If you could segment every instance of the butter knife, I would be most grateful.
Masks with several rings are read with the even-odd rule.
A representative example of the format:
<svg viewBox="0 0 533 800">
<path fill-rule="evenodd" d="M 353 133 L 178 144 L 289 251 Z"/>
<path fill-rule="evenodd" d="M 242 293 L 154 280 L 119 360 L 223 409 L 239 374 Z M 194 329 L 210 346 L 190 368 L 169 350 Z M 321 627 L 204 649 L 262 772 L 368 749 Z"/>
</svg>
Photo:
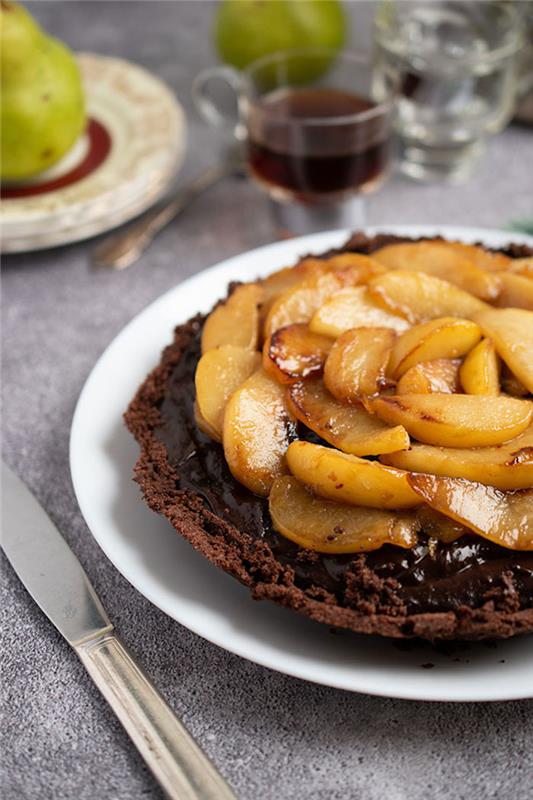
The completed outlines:
<svg viewBox="0 0 533 800">
<path fill-rule="evenodd" d="M 112 624 L 78 560 L 44 510 L 23 483 L 6 465 L 2 462 L 2 547 L 13 568 L 33 599 L 76 652 L 93 680 L 123 725 L 139 752 L 170 800 L 236 800 L 233 792 L 180 722 L 116 635 Z"/>
</svg>

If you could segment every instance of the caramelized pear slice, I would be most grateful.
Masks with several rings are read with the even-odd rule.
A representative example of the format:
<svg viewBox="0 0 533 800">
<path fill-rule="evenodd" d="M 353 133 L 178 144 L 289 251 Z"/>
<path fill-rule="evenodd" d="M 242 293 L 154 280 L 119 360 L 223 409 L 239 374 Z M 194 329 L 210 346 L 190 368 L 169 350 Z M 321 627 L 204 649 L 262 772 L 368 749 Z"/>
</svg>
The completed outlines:
<svg viewBox="0 0 533 800">
<path fill-rule="evenodd" d="M 507 272 L 505 273 L 497 273 L 501 281 L 501 291 L 495 303 L 499 307 L 511 307 L 527 309 L 533 312 L 533 280 L 523 275 Z"/>
<path fill-rule="evenodd" d="M 524 258 L 513 259 L 507 267 L 507 272 L 515 274 L 521 275 L 530 279 L 533 279 L 533 257 L 526 257 Z"/>
<path fill-rule="evenodd" d="M 253 283 L 237 286 L 228 299 L 212 311 L 205 322 L 202 334 L 202 354 L 213 348 L 228 344 L 253 350 L 257 348 L 259 328 L 259 307 L 263 298 L 263 292 L 260 284 Z"/>
<path fill-rule="evenodd" d="M 313 274 L 317 274 L 325 271 L 323 263 L 317 259 L 305 259 L 293 266 L 280 269 L 261 280 L 259 284 L 263 287 L 264 302 L 269 302 L 285 292 L 294 288 L 300 283 Z"/>
<path fill-rule="evenodd" d="M 513 550 L 533 550 L 533 488 L 511 493 L 505 493 L 495 488 L 461 479 L 447 478 L 424 474 L 414 474 L 409 476 L 409 483 L 413 488 L 430 506 L 469 528 L 484 538 L 494 543 Z"/>
<path fill-rule="evenodd" d="M 476 345 L 467 355 L 460 369 L 460 381 L 465 392 L 469 394 L 486 395 L 500 395 L 500 382 L 499 378 L 500 368 L 499 359 L 496 353 L 492 340 L 485 338 Z"/>
<path fill-rule="evenodd" d="M 368 282 L 368 289 L 373 298 L 390 312 L 402 316 L 413 324 L 447 316 L 471 319 L 478 313 L 487 308 L 486 304 L 477 298 L 448 282 L 424 273 L 399 270 L 389 272 Z"/>
<path fill-rule="evenodd" d="M 274 528 L 287 538 L 300 546 L 317 552 L 334 554 L 366 552 L 378 549 L 385 544 L 392 544 L 406 549 L 416 546 L 419 523 L 411 512 L 388 512 L 381 510 L 355 507 L 314 496 L 293 477 L 283 476 L 275 480 L 269 496 L 269 508 Z"/>
<path fill-rule="evenodd" d="M 389 313 L 376 303 L 369 294 L 365 286 L 342 289 L 334 294 L 318 308 L 311 320 L 310 327 L 314 332 L 336 338 L 349 329 L 363 327 L 381 327 L 390 328 L 400 333 L 406 330 L 410 326 L 403 318 Z"/>
<path fill-rule="evenodd" d="M 352 276 L 352 283 L 353 285 L 366 283 L 369 279 L 385 272 L 384 267 L 372 257 L 362 254 L 350 252 L 345 252 L 323 260 L 322 262 L 328 270 L 349 271 Z"/>
<path fill-rule="evenodd" d="M 441 513 L 424 504 L 416 509 L 416 517 L 420 524 L 420 530 L 424 533 L 431 539 L 447 544 L 452 543 L 463 536 L 472 534 L 471 530 Z"/>
<path fill-rule="evenodd" d="M 287 394 L 287 404 L 292 415 L 323 439 L 344 452 L 359 456 L 376 455 L 409 448 L 409 437 L 405 429 L 401 426 L 390 427 L 359 405 L 346 405 L 339 402 L 327 391 L 321 379 L 314 378 L 308 381 L 297 383 L 290 387 Z"/>
<path fill-rule="evenodd" d="M 287 472 L 285 461 L 285 454 L 290 440 L 294 433 L 294 427 L 285 403 L 285 389 L 261 369 L 251 375 L 231 397 L 226 406 L 223 429 L 223 442 L 225 458 L 232 473 L 238 481 L 257 494 L 267 496 L 275 478 Z"/>
<path fill-rule="evenodd" d="M 420 362 L 405 372 L 397 383 L 396 395 L 408 394 L 451 393 L 460 391 L 459 370 L 461 363 L 461 359 L 436 359 L 436 360 Z"/>
<path fill-rule="evenodd" d="M 464 448 L 435 447 L 429 445 L 413 444 L 410 450 L 383 455 L 380 459 L 385 464 L 408 471 L 420 473 L 426 472 L 441 476 L 462 478 L 507 490 L 529 488 L 533 485 L 533 426 L 530 426 L 521 434 L 507 443 L 492 447 Z"/>
<path fill-rule="evenodd" d="M 402 243 L 389 245 L 374 253 L 374 258 L 389 269 L 396 270 L 407 270 L 415 272 L 422 272 L 447 281 L 483 300 L 490 301 L 495 299 L 498 295 L 500 287 L 500 282 L 498 277 L 487 272 L 477 266 L 457 249 L 448 247 L 446 243 L 435 241 L 424 241 L 412 243 Z"/>
<path fill-rule="evenodd" d="M 451 317 L 444 317 L 416 325 L 398 338 L 392 350 L 389 366 L 389 371 L 394 378 L 398 379 L 408 370 L 419 362 L 437 359 L 450 359 L 460 357 L 469 352 L 481 340 L 481 330 L 477 324 L 468 320 Z"/>
<path fill-rule="evenodd" d="M 303 441 L 293 441 L 287 451 L 287 463 L 292 474 L 302 482 L 311 487 L 316 494 L 337 501 L 359 506 L 384 509 L 397 509 L 413 507 L 420 504 L 420 498 L 411 488 L 407 481 L 407 473 L 384 466 L 374 461 L 370 461 L 329 448 Z"/>
<path fill-rule="evenodd" d="M 268 373 L 281 383 L 290 384 L 322 371 L 325 361 L 333 343 L 332 339 L 311 332 L 305 323 L 296 323 L 275 331 L 265 343 L 263 351 L 263 366 Z"/>
<path fill-rule="evenodd" d="M 442 242 L 446 247 L 454 251 L 470 261 L 473 264 L 483 270 L 491 272 L 504 270 L 508 268 L 513 261 L 510 257 L 502 253 L 490 251 L 478 245 L 467 244 L 460 242 Z"/>
<path fill-rule="evenodd" d="M 334 397 L 343 402 L 354 403 L 362 398 L 376 394 L 383 388 L 390 385 L 385 373 L 396 335 L 391 328 L 370 328 L 364 327 L 346 331 L 334 343 L 325 363 L 324 372 L 324 383 Z"/>
<path fill-rule="evenodd" d="M 214 440 L 220 442 L 222 441 L 221 433 L 208 423 L 201 413 L 198 404 L 197 400 L 195 398 L 194 407 L 194 415 L 196 423 L 199 429 L 208 436 Z"/>
<path fill-rule="evenodd" d="M 507 365 L 512 372 L 531 393 L 533 393 L 533 312 L 522 309 L 496 309 L 488 308 L 475 316 L 475 320 L 479 325 L 486 336 L 491 338 L 498 354 Z"/>
<path fill-rule="evenodd" d="M 333 273 L 319 271 L 310 275 L 292 289 L 279 296 L 274 302 L 266 318 L 264 326 L 264 335 L 266 339 L 278 329 L 297 323 L 308 323 L 315 312 L 325 301 L 329 297 L 341 288 L 342 284 L 338 276 Z"/>
<path fill-rule="evenodd" d="M 487 402 L 486 397 L 475 395 L 451 394 L 415 394 L 375 398 L 368 401 L 371 409 L 384 421 L 392 425 L 403 425 L 410 435 L 422 442 L 439 446 L 460 447 L 483 447 L 503 443 L 517 436 L 527 428 L 533 415 L 533 403 L 500 395 Z"/>
<path fill-rule="evenodd" d="M 210 429 L 216 432 L 216 439 L 221 440 L 225 407 L 230 397 L 249 376 L 259 368 L 262 359 L 258 352 L 229 345 L 225 345 L 218 348 L 209 350 L 203 355 L 198 363 L 195 375 L 196 401 L 199 413 L 197 419 L 201 428 L 203 420 L 206 424 L 202 429 L 208 433 Z"/>
</svg>

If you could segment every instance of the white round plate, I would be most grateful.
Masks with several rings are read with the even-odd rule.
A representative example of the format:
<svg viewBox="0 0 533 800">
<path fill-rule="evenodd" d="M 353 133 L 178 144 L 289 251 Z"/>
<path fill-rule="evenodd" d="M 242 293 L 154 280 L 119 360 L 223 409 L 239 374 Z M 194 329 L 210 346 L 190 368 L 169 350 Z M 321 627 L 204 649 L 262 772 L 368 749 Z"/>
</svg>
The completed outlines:
<svg viewBox="0 0 533 800">
<path fill-rule="evenodd" d="M 426 643 L 407 646 L 387 640 L 348 633 L 333 634 L 327 627 L 270 603 L 253 601 L 245 587 L 207 562 L 176 534 L 168 522 L 147 509 L 131 476 L 139 448 L 125 428 L 121 417 L 140 383 L 159 360 L 160 351 L 171 339 L 173 327 L 197 311 L 206 312 L 224 294 L 230 280 L 249 280 L 294 262 L 299 256 L 341 245 L 348 236 L 347 230 L 318 234 L 276 243 L 227 260 L 173 288 L 135 317 L 108 347 L 92 371 L 81 394 L 73 420 L 70 445 L 71 472 L 76 495 L 87 524 L 107 556 L 132 585 L 168 615 L 206 639 L 234 653 L 277 671 L 330 686 L 377 695 L 424 700 L 457 701 L 505 700 L 533 696 L 533 636 L 517 637 L 490 648 L 482 644 L 466 644 L 450 654 L 439 653 Z M 498 246 L 509 240 L 533 244 L 532 237 L 468 228 L 442 227 L 388 226 L 382 230 L 413 235 L 441 233 L 446 237 Z"/>
<path fill-rule="evenodd" d="M 143 211 L 159 199 L 183 161 L 186 137 L 184 112 L 171 91 L 162 81 L 139 66 L 120 59 L 85 53 L 77 56 L 84 83 L 88 121 L 87 130 L 73 148 L 58 164 L 30 181 L 2 187 L 2 252 L 17 252 L 33 250 L 85 239 L 120 225 Z"/>
</svg>

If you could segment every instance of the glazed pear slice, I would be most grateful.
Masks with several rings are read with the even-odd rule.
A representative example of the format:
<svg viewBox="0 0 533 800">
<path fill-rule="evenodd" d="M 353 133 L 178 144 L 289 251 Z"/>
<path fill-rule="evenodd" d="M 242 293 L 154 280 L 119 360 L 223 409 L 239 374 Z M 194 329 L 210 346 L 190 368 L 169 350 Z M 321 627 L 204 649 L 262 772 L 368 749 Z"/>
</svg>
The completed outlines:
<svg viewBox="0 0 533 800">
<path fill-rule="evenodd" d="M 198 363 L 195 375 L 196 399 L 198 410 L 197 419 L 201 428 L 204 432 L 215 431 L 217 440 L 221 440 L 225 408 L 230 397 L 249 376 L 259 368 L 262 359 L 258 352 L 229 345 L 225 345 L 218 348 L 209 350 L 203 355 Z"/>
<path fill-rule="evenodd" d="M 206 419 L 203 416 L 199 408 L 197 400 L 195 400 L 194 405 L 194 415 L 196 423 L 199 429 L 208 436 L 212 439 L 218 442 L 222 441 L 221 433 L 208 423 Z"/>
<path fill-rule="evenodd" d="M 329 448 L 303 441 L 293 441 L 287 451 L 287 463 L 292 474 L 319 495 L 335 501 L 360 506 L 383 509 L 399 509 L 412 507 L 420 504 L 420 499 L 407 482 L 407 474 L 395 469 L 383 466 L 377 462 L 370 461 Z"/>
<path fill-rule="evenodd" d="M 389 272 L 368 282 L 368 290 L 373 298 L 391 313 L 402 316 L 412 324 L 423 322 L 441 317 L 451 316 L 467 319 L 473 319 L 475 315 L 488 307 L 484 302 L 447 281 L 423 273 L 403 270 Z"/>
<path fill-rule="evenodd" d="M 390 425 L 403 425 L 411 436 L 423 443 L 446 447 L 485 447 L 506 442 L 522 433 L 529 425 L 533 415 L 533 402 L 502 396 L 492 398 L 490 402 L 483 396 L 456 394 L 414 394 L 374 398 L 368 401 L 371 410 Z"/>
<path fill-rule="evenodd" d="M 533 279 L 533 257 L 524 257 L 526 258 L 513 259 L 506 269 L 507 272 L 515 274 L 521 275 L 530 279 Z"/>
<path fill-rule="evenodd" d="M 498 307 L 511 307 L 527 309 L 533 312 L 533 280 L 523 275 L 507 272 L 505 273 L 497 273 L 501 282 L 501 291 L 495 303 Z"/>
<path fill-rule="evenodd" d="M 338 338 L 333 345 L 325 363 L 324 372 L 324 383 L 334 397 L 343 402 L 351 403 L 356 402 L 367 396 L 376 394 L 389 383 L 385 373 L 396 336 L 395 332 L 389 328 L 365 328 L 348 330 Z"/>
<path fill-rule="evenodd" d="M 420 530 L 430 538 L 444 544 L 453 543 L 463 536 L 472 536 L 472 531 L 468 528 L 425 504 L 416 508 L 416 517 L 420 524 Z"/>
<path fill-rule="evenodd" d="M 361 405 L 346 405 L 337 401 L 327 390 L 319 377 L 307 381 L 295 384 L 287 390 L 287 406 L 295 417 L 324 440 L 346 453 L 360 456 L 377 455 L 409 448 L 409 437 L 406 430 L 401 426 L 390 427 L 371 414 Z"/>
<path fill-rule="evenodd" d="M 500 289 L 500 281 L 498 277 L 487 272 L 477 266 L 457 249 L 448 247 L 445 242 L 431 241 L 424 241 L 413 243 L 402 243 L 389 245 L 374 253 L 374 258 L 389 269 L 422 272 L 445 280 L 483 300 L 490 301 L 497 297 Z"/>
<path fill-rule="evenodd" d="M 262 287 L 258 284 L 253 283 L 237 286 L 228 299 L 212 311 L 206 320 L 202 334 L 202 354 L 213 348 L 228 344 L 253 350 L 257 348 L 259 328 L 259 309 L 263 296 Z"/>
<path fill-rule="evenodd" d="M 340 289 L 343 285 L 339 277 L 333 273 L 319 271 L 310 275 L 293 288 L 279 296 L 272 305 L 269 311 L 264 324 L 264 336 L 267 340 L 276 330 L 297 323 L 308 323 L 315 312 L 326 300 L 330 296 Z"/>
<path fill-rule="evenodd" d="M 463 478 L 499 488 L 503 490 L 521 489 L 533 486 L 533 426 L 530 426 L 521 434 L 507 443 L 492 447 L 466 448 L 435 447 L 429 445 L 413 444 L 409 450 L 382 455 L 380 459 L 385 464 L 408 471 L 420 473 L 426 472 L 441 476 Z"/>
<path fill-rule="evenodd" d="M 303 323 L 296 323 L 275 331 L 265 343 L 263 350 L 263 366 L 268 373 L 281 383 L 290 384 L 322 371 L 325 361 L 333 343 L 332 339 L 310 331 L 307 325 Z"/>
<path fill-rule="evenodd" d="M 261 369 L 248 378 L 229 400 L 225 410 L 223 430 L 223 443 L 225 458 L 232 473 L 237 480 L 258 495 L 268 495 L 274 479 L 287 472 L 285 461 L 285 454 L 291 438 L 294 434 L 294 425 L 285 404 L 285 389 Z"/>
<path fill-rule="evenodd" d="M 481 330 L 477 324 L 468 320 L 451 317 L 445 317 L 432 320 L 428 322 L 416 325 L 399 337 L 395 343 L 390 357 L 389 370 L 394 379 L 399 379 L 404 373 L 419 362 L 437 359 L 456 358 L 465 355 L 481 340 Z"/>
<path fill-rule="evenodd" d="M 274 528 L 285 537 L 302 547 L 318 552 L 334 554 L 368 552 L 389 544 L 409 549 L 416 545 L 419 524 L 415 516 L 409 512 L 399 513 L 351 506 L 315 496 L 293 477 L 284 475 L 274 481 L 269 498 L 269 508 Z"/>
<path fill-rule="evenodd" d="M 495 488 L 461 479 L 447 478 L 424 474 L 416 475 L 409 475 L 409 483 L 421 498 L 433 508 L 469 528 L 484 538 L 494 543 L 513 550 L 533 550 L 533 488 L 511 493 L 505 493 Z"/>
<path fill-rule="evenodd" d="M 502 253 L 490 251 L 478 245 L 467 244 L 460 242 L 452 242 L 446 241 L 441 244 L 465 258 L 472 264 L 486 271 L 493 272 L 508 269 L 514 260 Z"/>
<path fill-rule="evenodd" d="M 400 333 L 406 330 L 410 325 L 400 316 L 391 314 L 372 299 L 365 286 L 351 288 L 345 288 L 335 293 L 325 302 L 316 311 L 310 322 L 310 329 L 315 332 L 336 338 L 349 329 L 364 327 L 381 327 L 390 328 Z"/>
<path fill-rule="evenodd" d="M 460 391 L 459 374 L 459 369 L 462 363 L 460 359 L 438 359 L 429 361 L 423 361 L 412 367 L 403 374 L 396 386 L 396 395 L 408 394 L 451 393 Z"/>
<path fill-rule="evenodd" d="M 496 309 L 488 308 L 474 316 L 486 336 L 492 339 L 498 355 L 505 361 L 511 371 L 532 394 L 533 392 L 533 312 L 527 310 L 514 308 L 504 309 Z"/>
<path fill-rule="evenodd" d="M 500 395 L 500 363 L 491 339 L 486 338 L 481 341 L 468 353 L 459 371 L 461 384 L 465 392 L 469 394 L 486 395 Z"/>
</svg>

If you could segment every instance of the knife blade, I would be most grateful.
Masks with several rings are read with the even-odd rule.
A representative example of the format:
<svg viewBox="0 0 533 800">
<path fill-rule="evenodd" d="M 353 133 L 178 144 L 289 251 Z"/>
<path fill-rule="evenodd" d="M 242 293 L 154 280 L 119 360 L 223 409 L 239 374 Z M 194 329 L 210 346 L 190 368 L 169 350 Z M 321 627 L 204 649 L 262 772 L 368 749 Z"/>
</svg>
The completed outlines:
<svg viewBox="0 0 533 800">
<path fill-rule="evenodd" d="M 25 485 L 6 465 L 2 462 L 2 547 L 16 573 L 33 599 L 77 653 L 92 678 L 115 712 L 142 756 L 167 795 L 173 800 L 235 800 L 235 796 L 220 774 L 192 738 L 116 635 L 110 620 L 80 563 L 49 517 Z"/>
</svg>

